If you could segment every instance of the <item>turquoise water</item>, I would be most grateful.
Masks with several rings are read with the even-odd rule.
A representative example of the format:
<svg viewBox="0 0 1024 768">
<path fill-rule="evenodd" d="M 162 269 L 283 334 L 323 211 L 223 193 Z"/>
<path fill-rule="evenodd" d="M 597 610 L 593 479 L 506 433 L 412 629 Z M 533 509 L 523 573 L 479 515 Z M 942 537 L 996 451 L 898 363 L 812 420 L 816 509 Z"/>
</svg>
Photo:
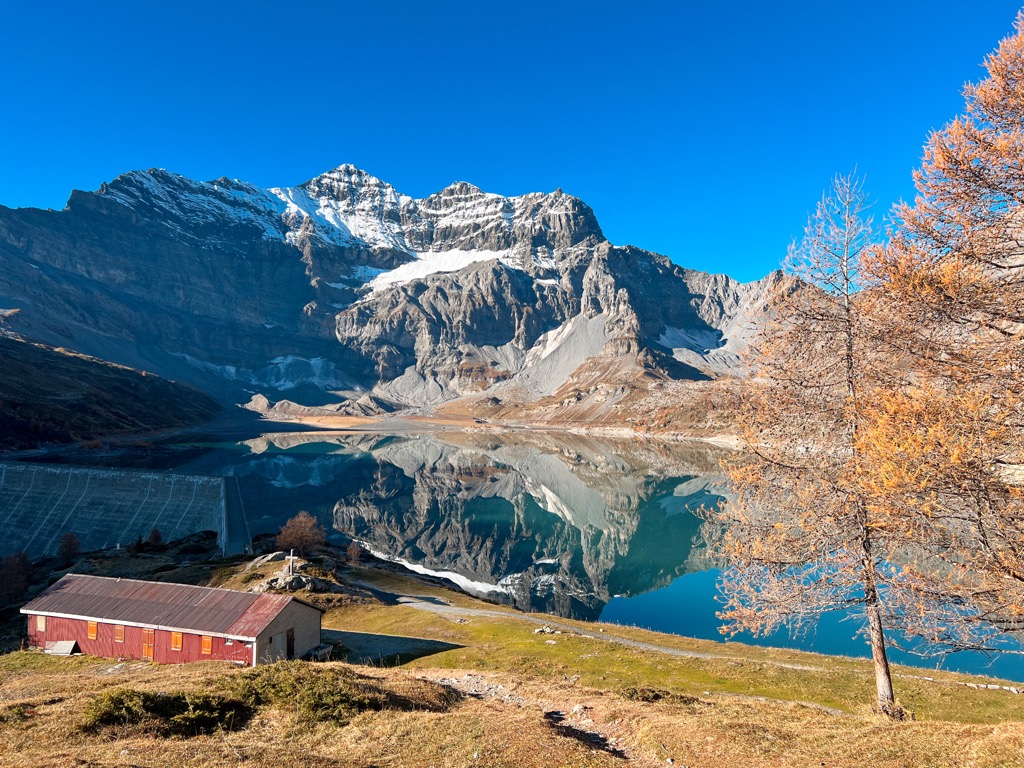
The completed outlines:
<svg viewBox="0 0 1024 768">
<path fill-rule="evenodd" d="M 666 587 L 631 597 L 615 597 L 605 607 L 600 617 L 601 621 L 650 629 L 656 631 L 725 642 L 718 628 L 723 623 L 714 616 L 719 607 L 717 584 L 719 570 L 712 569 L 681 576 Z M 756 638 L 747 633 L 741 633 L 729 639 L 741 643 L 812 651 L 825 654 L 870 658 L 870 651 L 864 637 L 858 632 L 862 624 L 854 615 L 826 614 L 806 633 L 793 637 L 784 630 L 768 637 Z M 889 655 L 892 662 L 930 669 L 939 669 L 985 675 L 1013 681 L 1024 681 L 1024 658 L 1016 655 L 1000 655 L 992 657 L 972 652 L 962 652 L 928 659 L 890 647 Z"/>
</svg>

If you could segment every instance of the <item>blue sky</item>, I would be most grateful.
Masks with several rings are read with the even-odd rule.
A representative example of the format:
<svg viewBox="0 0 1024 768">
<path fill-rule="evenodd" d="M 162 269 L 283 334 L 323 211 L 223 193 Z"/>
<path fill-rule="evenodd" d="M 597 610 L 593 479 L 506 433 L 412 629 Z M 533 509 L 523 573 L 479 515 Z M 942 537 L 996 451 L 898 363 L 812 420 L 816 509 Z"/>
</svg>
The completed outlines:
<svg viewBox="0 0 1024 768">
<path fill-rule="evenodd" d="M 562 188 L 592 205 L 609 239 L 665 253 L 679 263 L 752 280 L 775 268 L 834 173 L 860 169 L 883 217 L 895 200 L 914 194 L 910 177 L 928 133 L 962 110 L 961 85 L 982 76 L 981 61 L 1010 30 L 1020 3 L 997 0 L 968 4 L 959 1 L 707 2 L 361 2 L 34 2 L 6 0 L 0 30 L 0 205 L 62 208 L 71 188 L 94 189 L 128 169 L 162 167 L 200 179 L 234 176 L 265 186 L 297 184 L 343 162 L 352 162 L 413 196 L 424 196 L 460 179 L 505 195 Z"/>
</svg>

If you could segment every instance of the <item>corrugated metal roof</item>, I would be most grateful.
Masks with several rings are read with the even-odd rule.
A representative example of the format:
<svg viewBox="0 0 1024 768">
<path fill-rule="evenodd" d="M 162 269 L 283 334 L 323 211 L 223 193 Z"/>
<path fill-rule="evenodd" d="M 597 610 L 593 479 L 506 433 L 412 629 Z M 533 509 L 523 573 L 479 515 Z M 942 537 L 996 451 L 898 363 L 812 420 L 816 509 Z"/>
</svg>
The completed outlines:
<svg viewBox="0 0 1024 768">
<path fill-rule="evenodd" d="M 198 633 L 253 639 L 295 598 L 285 595 L 259 594 L 207 587 L 73 574 L 68 574 L 22 608 L 21 613 L 47 614 L 134 625 L 161 627 Z M 294 600 L 317 610 L 321 610 L 299 600 Z"/>
</svg>

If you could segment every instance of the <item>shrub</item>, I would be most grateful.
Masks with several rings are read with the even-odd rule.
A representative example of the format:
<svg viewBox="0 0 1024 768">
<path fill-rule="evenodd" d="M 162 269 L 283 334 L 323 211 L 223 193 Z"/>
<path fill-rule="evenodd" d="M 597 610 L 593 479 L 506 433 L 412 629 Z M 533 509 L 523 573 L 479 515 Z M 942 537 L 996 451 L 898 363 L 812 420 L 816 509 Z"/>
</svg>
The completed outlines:
<svg viewBox="0 0 1024 768">
<path fill-rule="evenodd" d="M 28 719 L 31 713 L 32 705 L 22 704 L 14 704 L 0 707 L 0 724 L 17 723 L 22 722 Z"/>
<path fill-rule="evenodd" d="M 320 566 L 310 564 L 302 567 L 302 572 L 312 577 L 325 581 L 334 581 L 334 576 L 333 572 Z"/>
<path fill-rule="evenodd" d="M 231 579 L 236 575 L 236 570 L 234 566 L 228 565 L 224 565 L 214 569 L 207 581 L 206 586 L 217 587 L 225 583 Z"/>
<path fill-rule="evenodd" d="M 353 540 L 349 544 L 346 551 L 349 561 L 354 564 L 359 563 L 362 558 L 363 550 L 359 543 Z"/>
<path fill-rule="evenodd" d="M 314 666 L 299 660 L 255 668 L 228 679 L 228 686 L 245 704 L 252 707 L 273 706 L 294 712 L 298 720 L 311 723 L 328 722 L 343 725 L 361 711 L 385 709 L 389 702 L 388 694 L 374 683 L 344 668 L 326 668 L 320 665 Z"/>
<path fill-rule="evenodd" d="M 160 735 L 194 736 L 223 729 L 228 730 L 242 726 L 251 718 L 252 708 L 237 699 L 197 691 L 151 692 L 128 689 L 116 689 L 102 693 L 85 706 L 82 729 L 93 732 L 106 728 L 134 727 Z"/>
<path fill-rule="evenodd" d="M 143 702 L 143 692 L 127 689 L 118 689 L 100 694 L 97 698 L 87 704 L 84 710 L 85 717 L 83 727 L 88 730 L 95 730 L 103 726 L 124 725 L 133 725 L 142 722 L 147 714 Z"/>
<path fill-rule="evenodd" d="M 254 571 L 244 575 L 241 580 L 242 584 L 246 584 L 263 578 L 263 574 L 258 571 Z"/>
<path fill-rule="evenodd" d="M 674 693 L 665 690 L 641 687 L 626 687 L 622 692 L 625 699 L 646 703 L 653 703 L 662 701 L 678 703 L 688 706 L 712 706 L 712 704 L 692 696 Z"/>
<path fill-rule="evenodd" d="M 315 517 L 307 511 L 303 510 L 286 522 L 277 537 L 276 543 L 278 548 L 285 551 L 293 549 L 300 554 L 305 555 L 315 548 L 324 545 L 326 541 L 326 533 Z"/>
</svg>

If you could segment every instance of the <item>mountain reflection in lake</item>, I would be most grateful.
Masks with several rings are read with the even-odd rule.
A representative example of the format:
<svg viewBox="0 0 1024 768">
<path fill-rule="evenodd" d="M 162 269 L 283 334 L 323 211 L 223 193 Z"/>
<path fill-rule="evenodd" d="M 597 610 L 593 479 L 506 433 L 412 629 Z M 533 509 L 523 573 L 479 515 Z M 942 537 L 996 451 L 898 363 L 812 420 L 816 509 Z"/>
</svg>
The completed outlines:
<svg viewBox="0 0 1024 768">
<path fill-rule="evenodd" d="M 595 620 L 612 596 L 640 594 L 667 585 L 677 576 L 699 568 L 699 520 L 691 513 L 701 506 L 718 504 L 722 490 L 718 450 L 703 446 L 642 442 L 611 442 L 583 437 L 534 433 L 510 435 L 438 432 L 414 435 L 296 433 L 267 435 L 240 443 L 235 450 L 216 451 L 199 462 L 222 461 L 222 466 L 189 467 L 236 477 L 251 533 L 276 531 L 298 509 L 309 509 L 328 527 L 365 543 L 374 553 L 401 562 L 414 570 L 442 575 L 468 591 L 524 609 Z"/>
</svg>

